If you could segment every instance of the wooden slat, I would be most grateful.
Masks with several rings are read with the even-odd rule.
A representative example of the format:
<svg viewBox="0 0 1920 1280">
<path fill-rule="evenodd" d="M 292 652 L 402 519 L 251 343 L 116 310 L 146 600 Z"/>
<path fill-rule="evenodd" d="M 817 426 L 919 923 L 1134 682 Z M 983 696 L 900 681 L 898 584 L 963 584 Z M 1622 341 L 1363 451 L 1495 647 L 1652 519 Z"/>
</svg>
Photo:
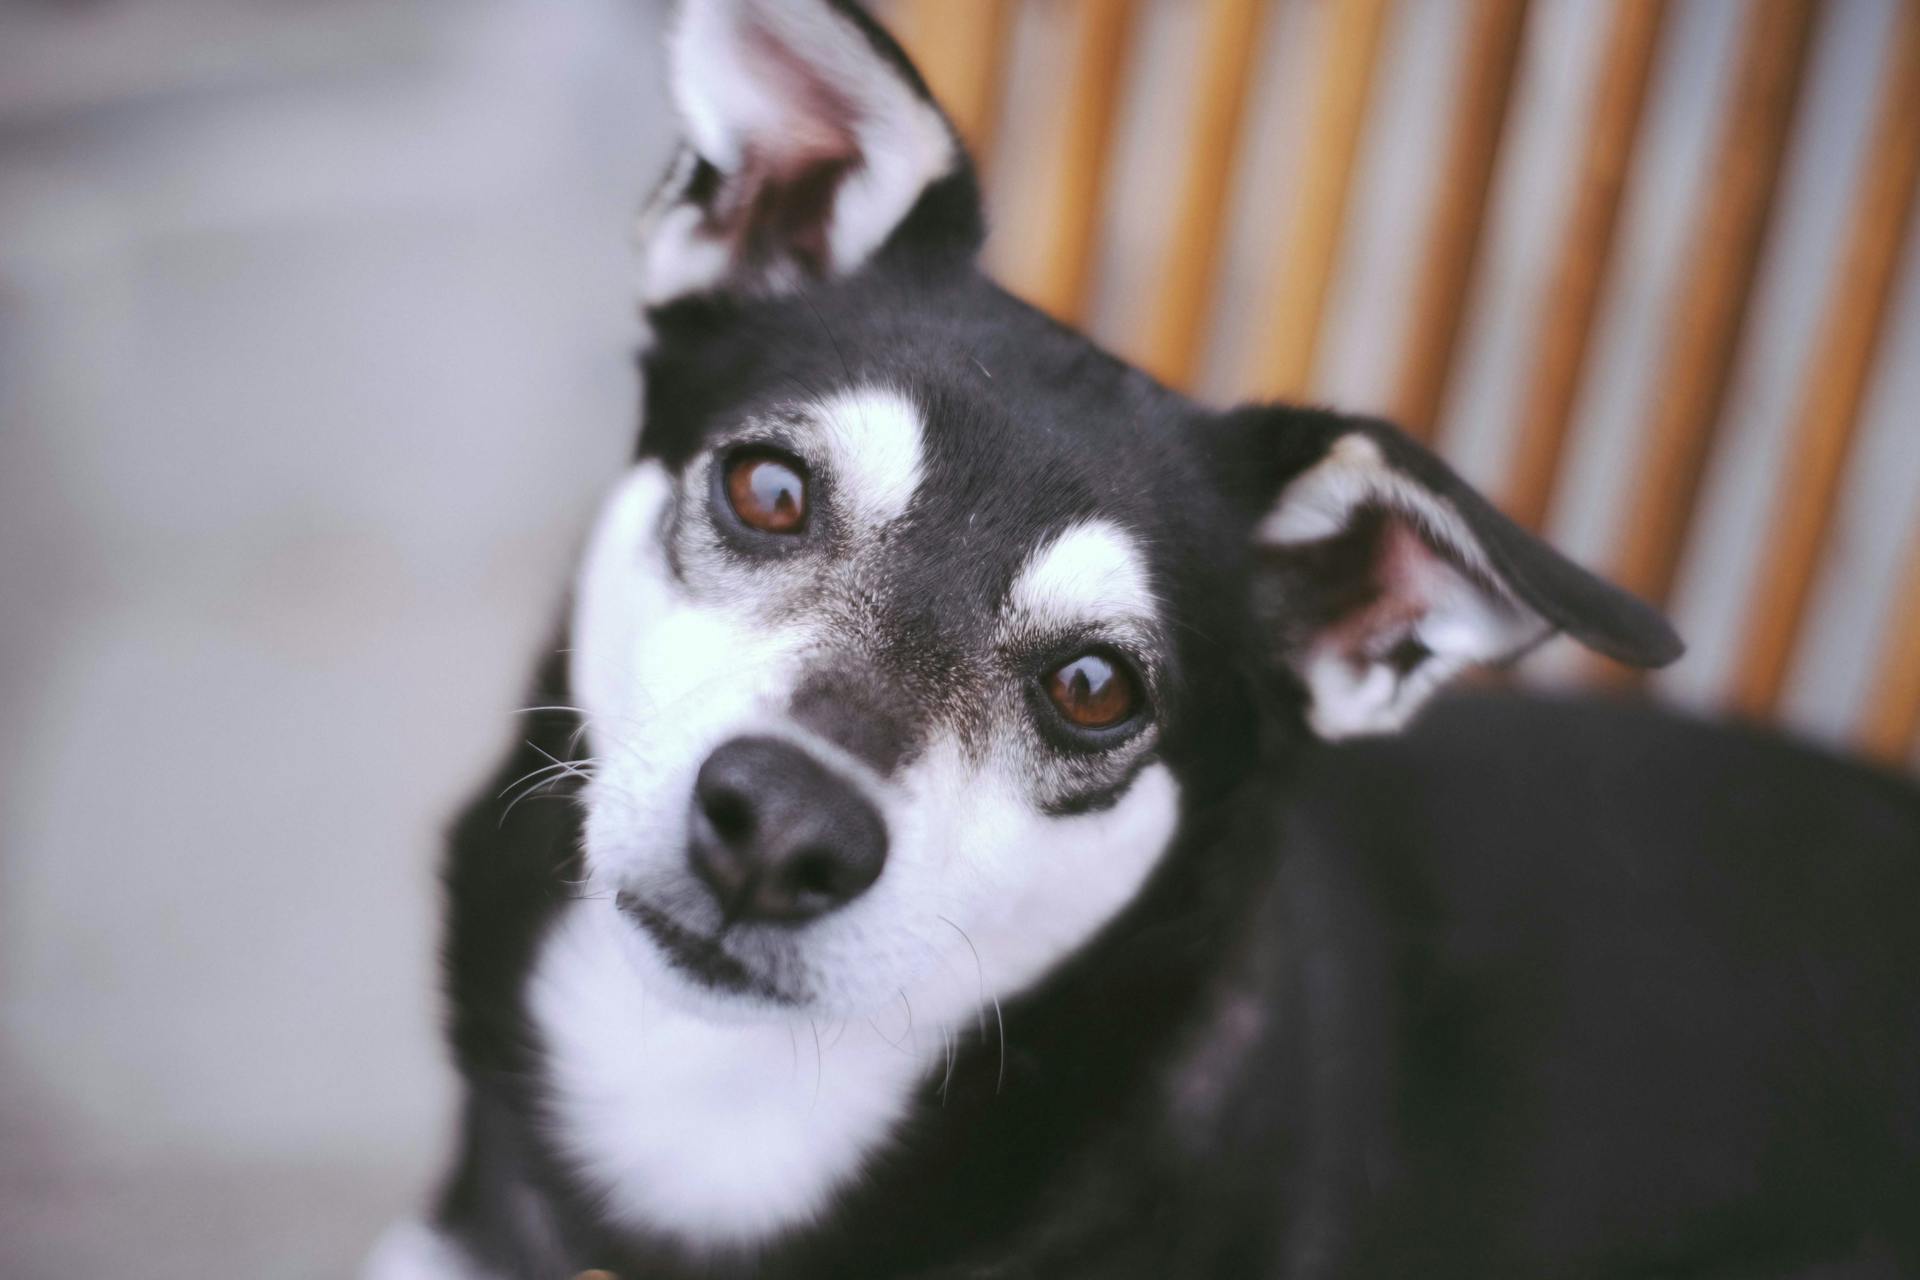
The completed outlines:
<svg viewBox="0 0 1920 1280">
<path fill-rule="evenodd" d="M 984 172 L 989 164 L 1003 91 L 1013 0 L 911 0 L 901 17 L 901 37 L 915 63 L 970 150 L 977 168 Z"/>
<path fill-rule="evenodd" d="M 1765 235 L 1810 40 L 1814 0 L 1753 0 L 1743 10 L 1749 21 L 1732 100 L 1702 210 L 1691 236 L 1643 442 L 1635 469 L 1634 502 L 1615 564 L 1615 580 L 1658 604 L 1669 597 L 1723 401 Z"/>
<path fill-rule="evenodd" d="M 1755 717 L 1772 713 L 1790 667 L 1812 583 L 1828 538 L 1845 463 L 1859 423 L 1859 411 L 1879 347 L 1920 181 L 1920 0 L 1904 0 L 1888 59 L 1875 128 L 1860 177 L 1841 270 L 1832 290 L 1786 463 L 1777 478 L 1776 506 L 1747 625 L 1743 655 L 1736 672 L 1732 699 L 1735 709 Z"/>
<path fill-rule="evenodd" d="M 1576 396 L 1582 379 L 1603 282 L 1610 265 L 1617 219 L 1650 84 L 1653 61 L 1669 7 L 1667 0 L 1615 0 L 1610 31 L 1597 75 L 1593 107 L 1572 208 L 1544 304 L 1536 353 L 1518 421 L 1504 506 L 1509 515 L 1529 528 L 1540 529 L 1551 509 Z"/>
<path fill-rule="evenodd" d="M 1143 353 L 1143 364 L 1164 382 L 1183 388 L 1191 384 L 1204 333 L 1205 317 L 1226 220 L 1227 202 L 1255 55 L 1261 45 L 1265 0 L 1207 0 L 1206 26 L 1195 75 L 1194 118 L 1184 144 L 1190 149 Z"/>
<path fill-rule="evenodd" d="M 1035 277 L 1024 290 L 1030 300 L 1064 322 L 1075 325 L 1084 318 L 1098 246 L 1099 215 L 1136 0 L 1073 0 L 1073 65 L 1067 80 L 1066 125 L 1053 176 L 1052 195 L 1043 241 L 1048 250 L 1035 265 Z"/>
<path fill-rule="evenodd" d="M 1417 437 L 1430 437 L 1450 379 L 1469 287 L 1483 232 L 1484 216 L 1521 52 L 1529 0 L 1474 0 L 1458 101 L 1408 323 L 1408 336 L 1394 407 L 1399 424 Z"/>
<path fill-rule="evenodd" d="M 1910 553 L 1903 588 L 1898 596 L 1859 733 L 1859 745 L 1868 755 L 1892 763 L 1902 763 L 1911 756 L 1920 730 L 1920 537 L 1916 537 Z"/>
<path fill-rule="evenodd" d="M 1387 9 L 1387 0 L 1332 0 L 1325 16 L 1304 157 L 1262 323 L 1256 328 L 1255 365 L 1247 382 L 1254 393 L 1276 398 L 1301 398 L 1309 393 L 1330 281 L 1345 224 L 1348 198 Z"/>
</svg>

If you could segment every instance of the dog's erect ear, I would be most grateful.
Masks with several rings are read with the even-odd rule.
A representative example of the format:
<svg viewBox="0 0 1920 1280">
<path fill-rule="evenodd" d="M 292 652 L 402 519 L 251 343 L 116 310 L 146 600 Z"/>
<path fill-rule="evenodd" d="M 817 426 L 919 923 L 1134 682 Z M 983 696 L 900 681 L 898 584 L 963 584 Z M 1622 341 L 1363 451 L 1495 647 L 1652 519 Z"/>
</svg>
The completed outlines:
<svg viewBox="0 0 1920 1280">
<path fill-rule="evenodd" d="M 929 247 L 975 249 L 981 237 L 981 214 L 971 167 L 955 134 L 898 46 L 849 0 L 678 0 L 669 42 L 671 91 L 687 141 L 641 220 L 643 300 L 649 307 L 716 290 L 762 293 L 790 290 L 813 278 L 852 272 L 902 230 L 922 237 Z"/>
<path fill-rule="evenodd" d="M 1510 660 L 1559 631 L 1618 661 L 1645 667 L 1663 666 L 1680 656 L 1684 646 L 1666 620 L 1647 604 L 1582 569 L 1502 515 L 1440 460 L 1385 423 L 1305 410 L 1257 407 L 1224 415 L 1217 440 L 1223 483 L 1244 509 L 1255 545 L 1254 607 L 1278 658 L 1295 673 L 1307 694 L 1309 724 L 1326 739 L 1400 729 L 1440 685 L 1469 665 Z"/>
</svg>

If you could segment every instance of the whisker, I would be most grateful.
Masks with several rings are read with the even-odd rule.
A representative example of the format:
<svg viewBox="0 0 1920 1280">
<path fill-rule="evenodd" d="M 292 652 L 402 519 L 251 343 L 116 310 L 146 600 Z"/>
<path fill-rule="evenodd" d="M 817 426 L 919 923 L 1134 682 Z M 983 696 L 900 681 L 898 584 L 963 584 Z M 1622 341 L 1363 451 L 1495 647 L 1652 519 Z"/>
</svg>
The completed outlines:
<svg viewBox="0 0 1920 1280">
<path fill-rule="evenodd" d="M 502 828 L 514 809 L 523 801 L 529 799 L 551 799 L 572 798 L 542 793 L 542 787 L 546 784 L 537 784 L 516 796 L 503 808 L 497 821 L 497 828 Z"/>
<path fill-rule="evenodd" d="M 562 762 L 539 766 L 521 775 L 508 784 L 496 795 L 496 799 L 504 798 L 509 792 L 524 783 L 565 768 L 571 763 L 577 765 L 588 762 Z"/>
<path fill-rule="evenodd" d="M 536 743 L 530 741 L 526 744 L 550 761 L 555 765 L 572 770 L 584 777 L 587 776 L 579 769 L 582 762 L 563 760 L 544 749 Z"/>
<path fill-rule="evenodd" d="M 897 988 L 897 992 L 905 1005 L 907 1014 L 907 1025 L 898 1039 L 888 1037 L 869 1016 L 866 1021 L 879 1037 L 893 1048 L 899 1050 L 907 1044 L 913 1033 L 914 1026 L 911 1005 L 903 988 Z"/>
<path fill-rule="evenodd" d="M 966 931 L 954 922 L 941 915 L 937 917 L 958 931 L 967 944 L 975 959 L 980 1002 L 978 1009 L 980 1018 L 979 1029 L 983 1041 L 985 1036 L 984 1009 L 989 1002 L 995 1014 L 998 1035 L 998 1064 L 995 1093 L 999 1095 L 1003 1090 L 1006 1065 L 1006 1040 L 1003 1014 L 997 994 L 988 992 L 985 987 L 983 969 L 977 948 Z"/>
<path fill-rule="evenodd" d="M 936 917 L 959 933 L 972 954 L 976 966 L 977 996 L 976 1010 L 978 1030 L 983 1040 L 985 1034 L 984 1011 L 986 1000 L 986 994 L 983 969 L 978 951 L 970 937 L 963 928 L 944 916 L 936 915 Z"/>
<path fill-rule="evenodd" d="M 816 1053 L 816 1081 L 809 1109 L 810 1114 L 817 1108 L 824 1074 L 824 1063 L 818 1025 L 809 1017 L 809 1024 L 812 1031 Z"/>
<path fill-rule="evenodd" d="M 504 796 L 515 787 L 524 783 L 528 784 L 520 793 L 512 798 L 502 811 L 497 825 L 503 827 L 507 818 L 518 804 L 569 777 L 585 782 L 591 781 L 597 762 L 592 760 L 578 761 L 561 761 L 530 741 L 528 745 L 548 758 L 551 763 L 530 771 L 508 785 L 496 799 Z"/>
<path fill-rule="evenodd" d="M 942 1031 L 945 1051 L 946 1067 L 940 1092 L 943 1107 L 947 1101 L 953 1075 L 955 1060 L 952 1037 L 949 1029 L 943 1026 Z"/>
<path fill-rule="evenodd" d="M 996 993 L 989 995 L 995 1013 L 998 1030 L 998 1045 L 999 1051 L 995 1093 L 998 1097 L 1003 1090 L 1006 1067 L 1006 1038 L 1003 1013 Z"/>
<path fill-rule="evenodd" d="M 827 338 L 844 373 L 849 382 L 854 379 L 838 341 L 819 310 L 807 293 L 803 290 L 799 295 L 807 304 L 814 318 Z"/>
</svg>

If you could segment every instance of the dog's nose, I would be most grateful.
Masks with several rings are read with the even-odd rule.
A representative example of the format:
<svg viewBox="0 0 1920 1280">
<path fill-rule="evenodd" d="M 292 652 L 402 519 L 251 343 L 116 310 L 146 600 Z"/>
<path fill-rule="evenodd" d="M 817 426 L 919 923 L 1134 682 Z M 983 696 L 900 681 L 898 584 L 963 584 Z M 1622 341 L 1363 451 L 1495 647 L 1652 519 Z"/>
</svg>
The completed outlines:
<svg viewBox="0 0 1920 1280">
<path fill-rule="evenodd" d="M 697 774 L 692 800 L 689 854 L 692 867 L 717 895 L 728 920 L 801 922 L 838 908 L 864 892 L 878 878 L 886 857 L 886 829 L 879 814 L 854 786 L 793 745 L 771 738 L 743 737 L 725 742 L 710 755 Z"/>
</svg>

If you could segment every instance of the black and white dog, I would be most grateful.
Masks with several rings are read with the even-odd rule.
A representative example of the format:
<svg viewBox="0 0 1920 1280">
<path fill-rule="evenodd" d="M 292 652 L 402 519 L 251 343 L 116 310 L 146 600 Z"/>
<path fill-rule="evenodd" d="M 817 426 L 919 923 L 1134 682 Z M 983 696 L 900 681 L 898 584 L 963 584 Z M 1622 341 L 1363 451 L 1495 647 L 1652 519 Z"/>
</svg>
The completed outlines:
<svg viewBox="0 0 1920 1280">
<path fill-rule="evenodd" d="M 1760 738 L 1608 705 L 1487 695 L 1442 704 L 1406 737 L 1322 746 L 1399 729 L 1446 678 L 1563 633 L 1618 661 L 1659 666 L 1681 650 L 1662 618 L 1535 541 L 1388 425 L 1277 405 L 1208 412 L 993 287 L 974 264 L 983 224 L 970 162 L 899 48 L 844 0 L 685 0 L 671 38 L 672 85 L 689 143 L 644 223 L 645 423 L 636 463 L 604 506 L 578 578 L 563 655 L 543 670 L 535 729 L 453 833 L 447 960 L 453 1045 L 468 1088 L 459 1158 L 428 1221 L 395 1229 L 369 1266 L 375 1277 L 783 1277 L 1888 1276 L 1920 1273 L 1920 794 L 1904 783 Z M 574 802 L 508 806 L 499 793 L 548 768 Z"/>
</svg>

